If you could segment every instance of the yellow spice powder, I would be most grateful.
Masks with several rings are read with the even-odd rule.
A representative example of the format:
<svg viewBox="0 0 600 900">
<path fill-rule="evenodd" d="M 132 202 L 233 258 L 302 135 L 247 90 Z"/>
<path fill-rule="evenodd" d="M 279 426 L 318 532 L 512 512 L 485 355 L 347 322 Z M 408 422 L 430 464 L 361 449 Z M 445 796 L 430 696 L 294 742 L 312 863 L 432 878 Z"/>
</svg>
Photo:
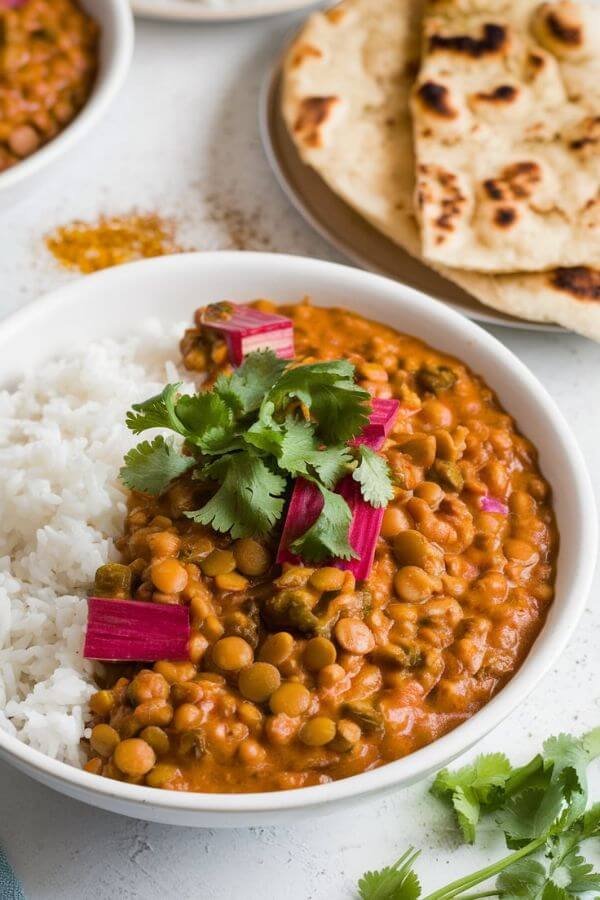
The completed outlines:
<svg viewBox="0 0 600 900">
<path fill-rule="evenodd" d="M 47 247 L 61 265 L 70 269 L 76 269 L 85 274 L 136 260 L 182 252 L 182 248 L 175 242 L 175 221 L 163 218 L 156 213 L 142 214 L 134 213 L 121 216 L 102 216 L 95 224 L 78 221 L 59 227 L 45 238 Z"/>
</svg>

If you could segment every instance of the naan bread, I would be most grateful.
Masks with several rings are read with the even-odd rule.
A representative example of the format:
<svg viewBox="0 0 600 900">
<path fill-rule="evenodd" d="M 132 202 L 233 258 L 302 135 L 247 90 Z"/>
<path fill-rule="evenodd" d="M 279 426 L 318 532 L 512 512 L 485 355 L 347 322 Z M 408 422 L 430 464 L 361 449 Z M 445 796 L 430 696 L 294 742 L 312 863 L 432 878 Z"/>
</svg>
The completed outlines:
<svg viewBox="0 0 600 900">
<path fill-rule="evenodd" d="M 423 27 L 423 60 L 412 98 L 417 165 L 416 207 L 420 222 L 423 254 L 430 261 L 486 272 L 538 271 L 561 265 L 600 264 L 600 8 L 584 7 L 566 0 L 543 3 L 533 0 L 428 0 Z"/>
<path fill-rule="evenodd" d="M 346 0 L 331 10 L 311 16 L 286 55 L 283 78 L 282 113 L 302 159 L 314 168 L 331 188 L 377 229 L 417 258 L 422 258 L 418 226 L 413 212 L 414 160 L 409 100 L 419 61 L 423 0 Z M 543 322 L 556 322 L 600 341 L 600 269 L 581 267 L 536 274 L 493 276 L 435 265 L 436 270 L 487 305 L 512 315 Z"/>
</svg>

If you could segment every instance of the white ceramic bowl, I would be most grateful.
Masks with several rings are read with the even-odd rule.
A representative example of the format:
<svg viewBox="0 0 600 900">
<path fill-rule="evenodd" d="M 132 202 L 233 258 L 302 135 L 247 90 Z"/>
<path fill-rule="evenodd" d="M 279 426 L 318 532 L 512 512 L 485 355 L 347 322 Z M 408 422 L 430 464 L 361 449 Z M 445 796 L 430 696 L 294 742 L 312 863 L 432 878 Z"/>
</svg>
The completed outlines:
<svg viewBox="0 0 600 900">
<path fill-rule="evenodd" d="M 551 397 L 518 358 L 487 332 L 446 306 L 400 284 L 357 269 L 299 257 L 241 252 L 176 255 L 117 268 L 78 280 L 33 303 L 0 324 L 0 387 L 5 386 L 39 361 L 100 337 L 122 335 L 149 315 L 167 322 L 188 321 L 197 305 L 224 298 L 241 301 L 264 296 L 283 302 L 297 301 L 308 294 L 317 305 L 342 305 L 422 338 L 435 347 L 456 354 L 495 389 L 502 403 L 539 448 L 541 468 L 553 487 L 560 537 L 556 598 L 545 625 L 527 659 L 509 684 L 484 708 L 452 732 L 411 755 L 381 768 L 329 784 L 289 791 L 235 795 L 170 792 L 112 781 L 56 762 L 0 731 L 0 756 L 45 784 L 95 806 L 149 820 L 193 826 L 240 826 L 293 821 L 301 815 L 332 811 L 370 795 L 398 789 L 429 775 L 472 746 L 506 717 L 550 670 L 571 635 L 582 612 L 591 581 L 597 546 L 596 514 L 590 480 L 576 442 Z"/>
<path fill-rule="evenodd" d="M 96 125 L 108 108 L 123 84 L 131 62 L 134 38 L 133 19 L 128 0 L 81 0 L 82 7 L 99 23 L 101 30 L 100 65 L 93 91 L 86 104 L 72 122 L 58 135 L 33 154 L 0 174 L 0 211 L 23 198 L 48 178 L 49 171 Z"/>
</svg>

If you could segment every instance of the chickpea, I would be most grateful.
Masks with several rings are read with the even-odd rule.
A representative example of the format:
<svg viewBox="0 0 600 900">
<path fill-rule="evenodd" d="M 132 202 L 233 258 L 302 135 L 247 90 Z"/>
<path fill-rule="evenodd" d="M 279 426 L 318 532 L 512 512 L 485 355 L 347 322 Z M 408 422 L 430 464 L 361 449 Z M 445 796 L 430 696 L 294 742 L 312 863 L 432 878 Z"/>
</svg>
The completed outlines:
<svg viewBox="0 0 600 900">
<path fill-rule="evenodd" d="M 336 724 L 332 719 L 322 716 L 316 716 L 306 722 L 301 729 L 299 733 L 299 738 L 301 742 L 308 746 L 316 747 L 326 745 L 336 737 Z"/>
<path fill-rule="evenodd" d="M 434 435 L 420 435 L 414 437 L 403 443 L 400 448 L 403 453 L 406 454 L 415 465 L 421 468 L 427 469 L 431 467 L 435 459 L 436 451 L 436 443 Z"/>
<path fill-rule="evenodd" d="M 280 713 L 267 718 L 265 725 L 265 731 L 268 741 L 275 746 L 283 746 L 289 744 L 293 739 L 297 730 L 297 722 L 292 718 L 284 713 Z"/>
<path fill-rule="evenodd" d="M 504 544 L 504 548 L 507 558 L 522 565 L 528 566 L 533 565 L 539 561 L 539 554 L 528 542 L 512 538 L 508 538 Z"/>
<path fill-rule="evenodd" d="M 359 725 L 349 719 L 342 719 L 337 722 L 335 737 L 330 746 L 337 752 L 346 752 L 352 749 L 353 746 L 358 743 L 362 735 L 361 729 Z"/>
<path fill-rule="evenodd" d="M 306 667 L 311 671 L 318 671 L 331 664 L 335 663 L 337 653 L 334 644 L 325 637 L 318 636 L 309 640 L 304 649 L 303 660 Z"/>
<path fill-rule="evenodd" d="M 381 530 L 381 536 L 388 540 L 393 538 L 402 531 L 410 528 L 410 522 L 407 515 L 403 509 L 397 507 L 389 506 L 384 513 Z"/>
<path fill-rule="evenodd" d="M 235 572 L 227 573 L 215 575 L 215 584 L 218 589 L 223 591 L 236 592 L 245 590 L 248 586 L 249 582 L 244 576 Z"/>
<path fill-rule="evenodd" d="M 99 757 L 95 757 L 87 761 L 83 767 L 85 771 L 98 775 L 102 774 L 103 767 L 104 765 L 103 760 Z"/>
<path fill-rule="evenodd" d="M 420 499 L 425 501 L 430 508 L 436 510 L 444 498 L 444 493 L 441 487 L 434 482 L 424 481 L 414 490 L 414 495 Z"/>
<path fill-rule="evenodd" d="M 25 157 L 37 150 L 41 142 L 41 138 L 33 127 L 26 124 L 24 124 L 13 128 L 8 137 L 8 143 L 10 148 L 15 155 L 21 158 Z"/>
<path fill-rule="evenodd" d="M 241 671 L 239 676 L 238 683 L 240 693 L 247 699 L 258 703 L 265 702 L 279 687 L 281 683 L 281 677 L 277 668 L 272 664 L 265 662 L 256 662 Z"/>
<path fill-rule="evenodd" d="M 212 615 L 207 616 L 202 626 L 202 631 L 207 640 L 211 643 L 217 641 L 223 635 L 225 630 L 223 625 L 216 615 L 210 614 Z"/>
<path fill-rule="evenodd" d="M 434 398 L 430 398 L 423 402 L 422 409 L 422 415 L 431 425 L 441 428 L 448 428 L 452 426 L 454 421 L 454 415 L 450 408 L 440 400 Z"/>
<path fill-rule="evenodd" d="M 113 728 L 107 724 L 102 723 L 95 726 L 92 730 L 90 741 L 91 748 L 101 757 L 110 757 L 119 743 L 120 739 L 118 732 Z"/>
<path fill-rule="evenodd" d="M 308 584 L 319 592 L 340 591 L 344 585 L 345 574 L 343 570 L 333 567 L 324 567 L 314 571 L 309 579 Z"/>
<path fill-rule="evenodd" d="M 346 675 L 344 668 L 337 663 L 333 663 L 322 668 L 319 672 L 318 677 L 319 685 L 324 688 L 330 688 L 344 679 Z"/>
<path fill-rule="evenodd" d="M 154 751 L 157 756 L 164 755 L 169 752 L 170 747 L 170 743 L 168 735 L 162 728 L 152 725 L 143 729 L 140 733 L 140 738 L 148 743 Z"/>
<path fill-rule="evenodd" d="M 282 665 L 291 655 L 295 646 L 294 638 L 287 632 L 278 632 L 269 636 L 262 645 L 259 652 L 259 659 L 277 666 Z"/>
<path fill-rule="evenodd" d="M 134 711 L 134 718 L 142 725 L 150 725 L 165 726 L 169 725 L 173 717 L 173 710 L 172 706 L 161 699 L 152 699 L 139 704 Z"/>
<path fill-rule="evenodd" d="M 221 575 L 233 572 L 236 566 L 236 561 L 233 553 L 229 550 L 221 550 L 215 549 L 209 555 L 200 561 L 200 566 L 203 573 L 210 577 Z"/>
<path fill-rule="evenodd" d="M 440 574 L 443 567 L 443 560 L 441 552 L 433 545 L 418 531 L 410 529 L 401 532 L 394 538 L 393 545 L 394 556 L 400 566 L 418 566 L 431 574 Z"/>
<path fill-rule="evenodd" d="M 166 594 L 177 594 L 184 590 L 188 582 L 188 575 L 183 565 L 177 559 L 164 559 L 153 564 L 150 571 L 150 576 L 153 583 L 159 592 Z"/>
<path fill-rule="evenodd" d="M 238 705 L 237 711 L 240 721 L 248 727 L 252 731 L 259 730 L 262 724 L 263 716 L 260 710 L 252 702 L 244 701 Z"/>
<path fill-rule="evenodd" d="M 173 726 L 176 731 L 181 732 L 195 729 L 202 723 L 202 712 L 198 707 L 191 703 L 182 703 L 175 711 L 173 718 Z"/>
<path fill-rule="evenodd" d="M 116 700 L 113 691 L 107 690 L 100 690 L 92 695 L 89 702 L 90 708 L 93 713 L 97 715 L 106 715 L 114 708 Z"/>
<path fill-rule="evenodd" d="M 250 767 L 260 765 L 266 759 L 266 750 L 260 743 L 252 738 L 247 738 L 239 744 L 238 751 L 238 757 L 243 764 Z"/>
<path fill-rule="evenodd" d="M 236 541 L 233 547 L 233 551 L 237 567 L 243 575 L 254 576 L 259 576 L 265 574 L 268 570 L 271 564 L 271 560 L 268 552 L 262 544 L 255 540 L 250 538 L 245 538 Z"/>
<path fill-rule="evenodd" d="M 403 566 L 396 574 L 394 578 L 394 588 L 397 595 L 402 601 L 409 603 L 421 603 L 428 599 L 436 591 L 441 590 L 441 580 L 428 575 L 424 570 L 416 566 Z"/>
<path fill-rule="evenodd" d="M 132 704 L 137 705 L 151 699 L 160 699 L 165 700 L 169 695 L 169 686 L 165 678 L 160 673 L 149 670 L 143 670 L 134 677 L 127 690 L 127 695 Z"/>
<path fill-rule="evenodd" d="M 181 540 L 176 534 L 167 531 L 151 533 L 147 539 L 151 554 L 154 559 L 162 559 L 170 557 L 177 557 L 181 544 Z"/>
<path fill-rule="evenodd" d="M 251 646 L 242 638 L 235 636 L 230 636 L 219 639 L 214 646 L 212 652 L 212 657 L 215 664 L 221 669 L 225 671 L 237 671 L 250 665 L 253 661 L 253 651 Z"/>
<path fill-rule="evenodd" d="M 151 787 L 158 788 L 168 787 L 176 778 L 181 776 L 181 772 L 175 765 L 166 763 L 157 763 L 148 773 L 145 780 L 146 784 Z"/>
<path fill-rule="evenodd" d="M 202 659 L 209 645 L 207 638 L 201 632 L 195 632 L 191 634 L 188 644 L 188 654 L 192 663 L 198 665 Z"/>
<path fill-rule="evenodd" d="M 367 625 L 360 619 L 353 617 L 350 617 L 339 620 L 335 627 L 334 631 L 337 642 L 342 648 L 350 653 L 360 655 L 364 655 L 372 651 L 375 645 L 375 640 L 373 634 Z"/>
<path fill-rule="evenodd" d="M 204 697 L 204 688 L 202 684 L 195 680 L 171 684 L 170 697 L 171 701 L 174 706 L 178 706 L 184 703 L 199 703 Z"/>
<path fill-rule="evenodd" d="M 168 683 L 170 685 L 179 681 L 187 681 L 192 679 L 196 674 L 196 667 L 190 661 L 180 661 L 160 660 L 154 664 L 154 671 L 160 673 Z"/>
<path fill-rule="evenodd" d="M 120 772 L 127 776 L 135 778 L 146 775 L 154 765 L 156 761 L 156 756 L 153 749 L 144 740 L 137 738 L 130 738 L 119 743 L 114 752 L 113 757 L 114 764 Z"/>
<path fill-rule="evenodd" d="M 311 697 L 310 693 L 306 687 L 299 683 L 289 681 L 284 683 L 271 695 L 269 703 L 272 711 L 275 715 L 282 713 L 290 717 L 295 717 L 300 715 L 307 710 L 310 703 Z"/>
</svg>

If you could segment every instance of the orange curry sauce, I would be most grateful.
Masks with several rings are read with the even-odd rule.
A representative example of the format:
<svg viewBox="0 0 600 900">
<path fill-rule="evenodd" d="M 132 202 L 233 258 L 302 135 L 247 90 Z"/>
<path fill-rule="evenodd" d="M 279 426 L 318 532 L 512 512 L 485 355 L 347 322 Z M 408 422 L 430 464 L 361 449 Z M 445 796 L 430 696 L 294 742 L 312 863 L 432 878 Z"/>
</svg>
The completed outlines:
<svg viewBox="0 0 600 900">
<path fill-rule="evenodd" d="M 93 712 L 89 770 L 115 778 L 179 791 L 240 792 L 294 788 L 347 777 L 397 759 L 435 740 L 474 714 L 509 680 L 528 653 L 552 601 L 558 538 L 549 488 L 539 471 L 536 451 L 482 380 L 460 362 L 390 328 L 341 309 L 319 309 L 304 303 L 277 309 L 293 320 L 298 358 L 347 358 L 356 364 L 359 382 L 376 397 L 397 397 L 402 403 L 397 423 L 384 449 L 396 483 L 395 498 L 386 511 L 373 569 L 366 583 L 355 583 L 353 576 L 334 567 L 274 566 L 277 542 L 236 541 L 191 522 L 182 513 L 199 506 L 198 483 L 184 477 L 159 499 L 132 494 L 124 535 L 117 545 L 133 576 L 133 595 L 145 601 L 189 604 L 192 626 L 189 661 L 116 669 L 90 703 Z M 195 328 L 186 333 L 181 346 L 186 367 L 211 374 L 225 366 L 223 348 Z M 480 500 L 487 494 L 506 504 L 509 513 L 483 511 Z M 276 308 L 258 300 L 265 312 Z"/>
</svg>

